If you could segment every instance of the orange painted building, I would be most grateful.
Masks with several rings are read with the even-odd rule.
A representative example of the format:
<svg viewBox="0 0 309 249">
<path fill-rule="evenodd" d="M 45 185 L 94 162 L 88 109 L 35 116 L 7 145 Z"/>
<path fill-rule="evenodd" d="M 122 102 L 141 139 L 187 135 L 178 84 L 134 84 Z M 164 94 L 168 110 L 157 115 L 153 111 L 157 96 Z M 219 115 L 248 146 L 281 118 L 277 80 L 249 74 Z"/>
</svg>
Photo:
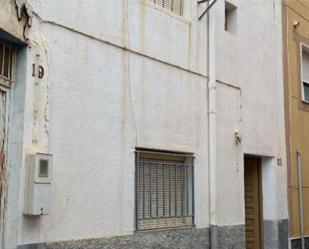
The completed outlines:
<svg viewBox="0 0 309 249">
<path fill-rule="evenodd" d="M 289 231 L 292 248 L 301 248 L 301 238 L 309 241 L 309 0 L 286 0 L 283 4 L 283 30 L 284 49 L 285 95 L 286 141 L 287 147 L 289 208 L 290 222 Z"/>
</svg>

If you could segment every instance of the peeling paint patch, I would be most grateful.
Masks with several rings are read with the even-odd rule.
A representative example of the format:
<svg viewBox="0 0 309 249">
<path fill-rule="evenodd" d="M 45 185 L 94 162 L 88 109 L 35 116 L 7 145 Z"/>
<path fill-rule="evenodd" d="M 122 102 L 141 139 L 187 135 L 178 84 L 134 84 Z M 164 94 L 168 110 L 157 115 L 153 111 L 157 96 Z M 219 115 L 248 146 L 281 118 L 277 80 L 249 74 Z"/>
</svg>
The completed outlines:
<svg viewBox="0 0 309 249">
<path fill-rule="evenodd" d="M 48 43 L 41 31 L 41 26 L 40 22 L 33 22 L 35 32 L 29 32 L 29 39 L 28 43 L 31 44 L 31 52 L 33 64 L 38 68 L 38 65 L 42 67 L 44 71 L 44 77 L 40 78 L 38 73 L 34 74 L 32 79 L 33 87 L 33 107 L 32 140 L 32 146 L 28 150 L 33 151 L 47 152 L 48 148 L 48 139 L 50 123 L 49 113 L 50 93 L 50 89 L 49 68 L 50 66 L 48 48 Z"/>
</svg>

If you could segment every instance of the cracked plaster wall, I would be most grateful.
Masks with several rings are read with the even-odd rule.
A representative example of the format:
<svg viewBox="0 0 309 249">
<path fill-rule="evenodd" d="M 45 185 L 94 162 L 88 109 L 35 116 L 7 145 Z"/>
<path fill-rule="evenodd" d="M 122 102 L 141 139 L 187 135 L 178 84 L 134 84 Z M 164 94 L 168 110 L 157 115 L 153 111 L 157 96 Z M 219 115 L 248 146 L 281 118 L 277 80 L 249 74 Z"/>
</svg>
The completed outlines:
<svg viewBox="0 0 309 249">
<path fill-rule="evenodd" d="M 18 244 L 59 241 L 63 240 L 105 237 L 132 234 L 134 230 L 134 150 L 136 146 L 196 153 L 196 224 L 199 229 L 208 226 L 206 186 L 203 179 L 207 179 L 207 119 L 206 58 L 199 55 L 206 52 L 206 25 L 197 21 L 195 2 L 187 1 L 192 7 L 186 9 L 185 17 L 178 18 L 160 10 L 146 1 L 108 1 L 93 1 L 94 9 L 83 6 L 86 2 L 80 1 L 80 5 L 69 1 L 61 2 L 61 8 L 67 10 L 66 14 L 58 12 L 60 1 L 29 1 L 33 6 L 34 14 L 33 23 L 28 35 L 26 92 L 24 128 L 24 155 L 36 152 L 47 152 L 53 154 L 54 160 L 52 191 L 53 197 L 51 214 L 43 217 L 27 217 L 22 214 L 24 178 L 25 174 L 23 165 L 20 180 Z M 45 75 L 43 79 L 31 77 L 32 63 L 42 65 L 45 69 Z M 163 22 L 153 26 L 153 18 L 159 18 Z M 153 33 L 157 33 L 157 39 L 153 40 Z"/>
</svg>

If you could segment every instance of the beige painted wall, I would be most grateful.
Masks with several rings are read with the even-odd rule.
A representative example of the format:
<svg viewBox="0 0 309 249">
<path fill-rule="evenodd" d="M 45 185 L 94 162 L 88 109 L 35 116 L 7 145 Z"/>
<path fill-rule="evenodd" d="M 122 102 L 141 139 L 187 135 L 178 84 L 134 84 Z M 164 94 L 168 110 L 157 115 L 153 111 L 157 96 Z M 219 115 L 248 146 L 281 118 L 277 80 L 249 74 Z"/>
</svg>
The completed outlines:
<svg viewBox="0 0 309 249">
<path fill-rule="evenodd" d="M 286 82 L 286 114 L 287 134 L 291 134 L 287 139 L 289 163 L 288 181 L 290 218 L 290 237 L 296 237 L 300 235 L 298 193 L 297 161 L 296 150 L 300 151 L 302 156 L 302 174 L 303 184 L 304 206 L 305 234 L 309 236 L 309 148 L 309 104 L 302 103 L 300 68 L 301 63 L 300 58 L 300 43 L 303 42 L 309 46 L 309 0 L 287 0 L 285 7 L 285 13 L 284 24 L 286 39 L 285 38 L 286 52 L 285 72 Z M 296 28 L 293 25 L 296 20 L 301 24 Z"/>
</svg>

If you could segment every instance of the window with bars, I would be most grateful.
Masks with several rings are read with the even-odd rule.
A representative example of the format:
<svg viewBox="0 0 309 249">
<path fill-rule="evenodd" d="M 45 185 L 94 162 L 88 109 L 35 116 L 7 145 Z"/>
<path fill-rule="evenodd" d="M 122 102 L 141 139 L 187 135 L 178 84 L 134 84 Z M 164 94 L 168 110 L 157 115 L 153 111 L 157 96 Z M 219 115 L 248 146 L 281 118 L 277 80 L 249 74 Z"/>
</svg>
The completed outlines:
<svg viewBox="0 0 309 249">
<path fill-rule="evenodd" d="M 193 157 L 190 155 L 180 155 L 171 153 L 151 152 L 137 151 L 136 156 L 136 230 L 146 230 L 179 227 L 192 226 L 194 223 L 194 202 L 193 198 L 194 194 L 194 178 Z"/>
<path fill-rule="evenodd" d="M 184 1 L 182 0 L 147 0 L 159 6 L 172 12 L 181 16 L 183 15 L 183 7 Z"/>
<path fill-rule="evenodd" d="M 12 78 L 12 74 L 13 70 L 12 70 L 14 63 L 14 61 L 15 47 L 2 40 L 0 40 L 0 83 L 1 85 L 10 86 Z"/>
</svg>

